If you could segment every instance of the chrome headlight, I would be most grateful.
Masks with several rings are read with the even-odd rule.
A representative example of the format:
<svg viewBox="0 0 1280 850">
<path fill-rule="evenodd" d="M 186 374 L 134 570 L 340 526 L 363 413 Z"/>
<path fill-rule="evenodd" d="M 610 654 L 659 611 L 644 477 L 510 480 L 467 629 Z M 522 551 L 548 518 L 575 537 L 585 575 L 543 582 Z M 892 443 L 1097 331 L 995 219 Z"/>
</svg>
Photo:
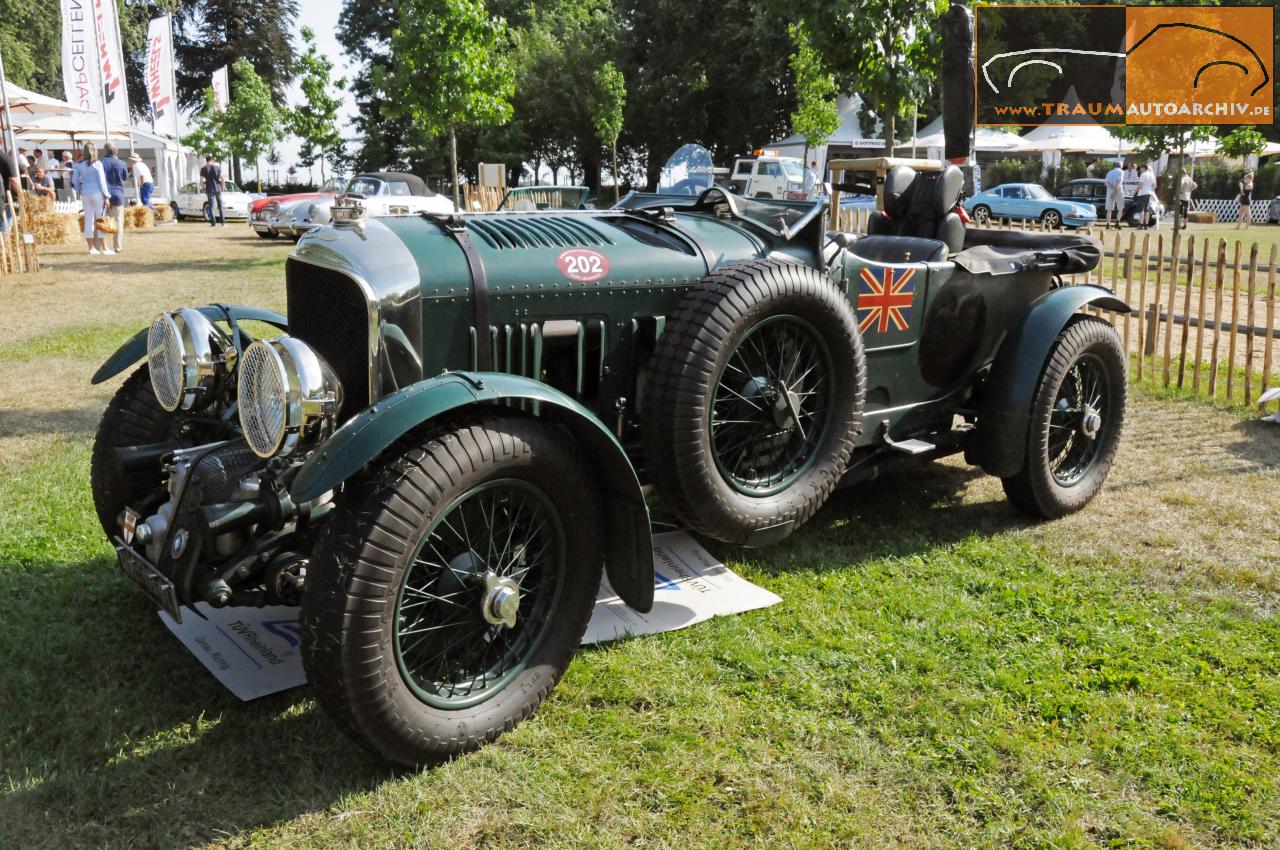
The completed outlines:
<svg viewBox="0 0 1280 850">
<path fill-rule="evenodd" d="M 235 350 L 227 336 L 199 311 L 191 308 L 183 308 L 173 313 L 164 313 L 154 319 L 148 331 L 148 363 L 153 392 L 164 410 L 190 409 L 202 406 L 208 399 L 234 360 Z"/>
<path fill-rule="evenodd" d="M 342 388 L 333 371 L 314 350 L 301 341 L 287 336 L 257 341 L 246 348 L 240 362 L 238 390 L 239 419 L 247 443 L 256 454 L 264 458 L 291 453 L 302 442 L 321 438 L 331 431 L 342 403 Z"/>
</svg>

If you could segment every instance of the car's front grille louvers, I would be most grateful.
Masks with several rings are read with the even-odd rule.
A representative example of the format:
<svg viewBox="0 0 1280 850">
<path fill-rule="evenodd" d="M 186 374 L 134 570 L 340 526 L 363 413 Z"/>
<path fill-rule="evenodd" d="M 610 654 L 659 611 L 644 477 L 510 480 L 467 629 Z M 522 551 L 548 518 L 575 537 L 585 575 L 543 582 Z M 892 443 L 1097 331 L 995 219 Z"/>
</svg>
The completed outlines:
<svg viewBox="0 0 1280 850">
<path fill-rule="evenodd" d="M 467 219 L 467 227 L 492 249 L 568 248 L 614 244 L 612 239 L 583 220 L 570 216 L 540 215 L 511 215 L 488 214 Z"/>
<path fill-rule="evenodd" d="M 300 260 L 289 259 L 286 266 L 288 334 L 310 345 L 334 370 L 343 387 L 343 402 L 338 421 L 343 422 L 369 405 L 369 305 L 359 285 L 347 275 Z"/>
</svg>

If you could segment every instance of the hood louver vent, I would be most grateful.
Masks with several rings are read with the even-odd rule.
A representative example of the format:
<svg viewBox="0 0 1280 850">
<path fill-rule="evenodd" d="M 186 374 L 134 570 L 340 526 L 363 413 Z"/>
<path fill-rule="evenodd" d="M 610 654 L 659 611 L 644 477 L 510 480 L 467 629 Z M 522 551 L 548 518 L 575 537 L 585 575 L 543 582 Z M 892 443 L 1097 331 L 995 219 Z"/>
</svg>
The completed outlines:
<svg viewBox="0 0 1280 850">
<path fill-rule="evenodd" d="M 492 249 L 570 248 L 592 245 L 612 245 L 614 241 L 583 221 L 571 216 L 552 216 L 542 215 L 508 216 L 485 215 L 466 219 L 468 228 L 477 235 Z"/>
</svg>

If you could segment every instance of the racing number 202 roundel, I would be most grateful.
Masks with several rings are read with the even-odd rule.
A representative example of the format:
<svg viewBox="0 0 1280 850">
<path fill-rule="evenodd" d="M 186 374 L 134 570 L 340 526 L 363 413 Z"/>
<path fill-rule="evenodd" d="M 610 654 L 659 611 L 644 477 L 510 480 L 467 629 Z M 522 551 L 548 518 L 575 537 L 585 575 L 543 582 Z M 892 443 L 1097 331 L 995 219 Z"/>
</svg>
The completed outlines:
<svg viewBox="0 0 1280 850">
<path fill-rule="evenodd" d="M 562 273 L 570 280 L 581 283 L 592 283 L 598 281 L 607 276 L 610 267 L 608 258 L 604 255 L 594 251 L 583 249 L 572 249 L 562 252 L 557 259 L 558 265 Z"/>
</svg>

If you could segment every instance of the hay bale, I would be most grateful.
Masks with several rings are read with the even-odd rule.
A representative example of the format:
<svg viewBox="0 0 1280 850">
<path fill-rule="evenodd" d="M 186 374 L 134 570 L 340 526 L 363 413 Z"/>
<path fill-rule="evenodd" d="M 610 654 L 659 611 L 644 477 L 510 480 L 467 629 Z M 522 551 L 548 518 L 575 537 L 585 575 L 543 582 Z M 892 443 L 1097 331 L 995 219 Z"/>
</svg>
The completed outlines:
<svg viewBox="0 0 1280 850">
<path fill-rule="evenodd" d="M 1218 217 L 1216 212 L 1210 211 L 1194 211 L 1187 214 L 1188 223 L 1212 224 L 1217 223 Z"/>
<path fill-rule="evenodd" d="M 70 244 L 74 244 L 82 231 L 77 226 L 77 214 L 55 212 L 53 200 L 48 198 L 28 195 L 26 199 L 26 204 L 29 211 L 30 231 L 34 236 L 38 245 L 44 246 Z"/>
<path fill-rule="evenodd" d="M 126 208 L 124 217 L 126 229 L 141 229 L 153 227 L 155 220 L 155 214 L 146 206 L 136 205 Z"/>
<path fill-rule="evenodd" d="M 157 212 L 155 216 L 155 221 L 162 223 L 174 222 L 175 218 L 173 209 L 168 203 L 157 205 Z"/>
</svg>

